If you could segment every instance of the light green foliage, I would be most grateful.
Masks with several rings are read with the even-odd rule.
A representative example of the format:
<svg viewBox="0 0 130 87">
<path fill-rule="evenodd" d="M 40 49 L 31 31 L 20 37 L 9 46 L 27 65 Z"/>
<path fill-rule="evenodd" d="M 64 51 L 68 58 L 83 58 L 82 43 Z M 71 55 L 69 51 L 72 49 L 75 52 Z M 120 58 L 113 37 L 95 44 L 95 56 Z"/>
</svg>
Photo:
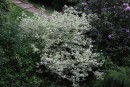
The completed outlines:
<svg viewBox="0 0 130 87">
<path fill-rule="evenodd" d="M 50 16 L 49 17 L 43 16 L 34 15 L 33 17 L 27 17 L 25 16 L 27 15 L 23 14 L 21 23 L 20 25 L 23 29 L 23 31 L 24 35 L 35 41 L 31 44 L 34 52 L 41 52 L 41 62 L 37 64 L 40 65 L 44 65 L 54 73 L 58 74 L 60 77 L 65 78 L 73 82 L 73 86 L 76 87 L 78 86 L 79 81 L 83 80 L 85 79 L 83 78 L 88 76 L 87 70 L 88 71 L 95 73 L 97 76 L 102 74 L 97 71 L 93 72 L 92 69 L 92 67 L 97 67 L 103 64 L 101 63 L 99 63 L 96 58 L 99 54 L 93 54 L 91 50 L 92 45 L 91 44 L 91 39 L 87 38 L 85 38 L 83 34 L 85 30 L 89 30 L 91 27 L 89 23 L 90 19 L 89 20 L 90 14 L 88 18 L 89 19 L 85 18 L 88 16 L 83 13 L 81 17 L 78 16 L 79 13 L 72 8 L 67 8 L 64 13 L 61 13 L 55 12 Z M 91 15 L 95 17 L 95 15 L 92 15 L 91 13 Z"/>
</svg>

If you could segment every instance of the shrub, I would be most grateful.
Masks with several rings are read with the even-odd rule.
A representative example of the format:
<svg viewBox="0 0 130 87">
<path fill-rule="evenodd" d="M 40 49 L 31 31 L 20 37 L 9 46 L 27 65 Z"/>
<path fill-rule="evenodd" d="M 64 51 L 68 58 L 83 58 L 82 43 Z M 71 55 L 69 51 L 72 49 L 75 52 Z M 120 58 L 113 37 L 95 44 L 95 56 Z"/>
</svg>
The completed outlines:
<svg viewBox="0 0 130 87">
<path fill-rule="evenodd" d="M 130 74 L 130 68 L 126 67 L 121 67 L 123 68 L 118 68 L 117 70 L 113 70 L 109 71 L 110 72 L 106 74 L 104 78 L 105 79 L 101 81 L 95 86 L 98 87 L 129 87 L 130 85 L 130 77 L 129 72 Z"/>
<path fill-rule="evenodd" d="M 25 86 L 30 87 L 35 87 L 39 85 L 40 83 L 40 79 L 36 77 L 35 69 L 35 65 L 36 59 L 33 59 L 33 58 L 30 52 L 28 51 L 31 50 L 31 49 L 27 43 L 27 40 L 25 44 L 25 42 L 21 40 L 22 38 L 19 34 L 20 30 L 19 29 L 18 24 L 16 24 L 12 22 L 10 23 L 11 22 L 6 23 L 8 22 L 4 23 L 3 22 L 3 26 L 0 26 L 0 50 L 1 48 L 0 53 L 1 53 L 0 58 L 0 75 L 1 79 L 0 84 L 1 87 L 9 87 L 7 86 L 16 87 L 21 87 Z"/>
<path fill-rule="evenodd" d="M 19 23 L 14 20 L 9 19 L 9 16 L 13 16 L 14 15 L 10 15 L 10 8 L 8 8 L 7 3 L 6 1 L 2 1 L 4 2 L 0 3 L 0 87 L 38 87 L 40 85 L 41 81 L 36 75 L 35 68 L 35 64 L 37 60 L 38 59 L 33 58 L 35 55 L 30 52 L 31 50 L 31 48 L 26 39 L 24 39 L 21 35 L 21 30 L 19 26 Z M 11 5 L 9 4 L 8 4 L 9 6 Z M 5 8 L 6 6 L 6 10 Z"/>
<path fill-rule="evenodd" d="M 114 1 L 108 0 L 90 0 L 86 3 L 88 3 L 88 8 L 89 12 L 96 13 L 98 14 L 98 20 L 95 20 L 92 22 L 91 23 L 93 27 L 90 31 L 91 32 L 88 32 L 90 37 L 93 39 L 93 43 L 95 51 L 97 51 L 103 53 L 104 53 L 104 55 L 110 56 L 113 62 L 119 65 L 123 65 L 124 63 L 124 58 L 128 58 L 130 56 L 129 52 L 130 53 L 130 19 L 129 0 L 112 0 Z"/>
<path fill-rule="evenodd" d="M 10 6 L 9 5 L 9 1 L 7 0 L 0 0 L 0 11 L 8 11 Z"/>
<path fill-rule="evenodd" d="M 16 24 L 12 22 L 10 23 L 9 21 L 7 24 L 7 22 L 3 24 L 4 25 L 0 27 L 0 50 L 1 48 L 0 53 L 1 53 L 0 58 L 0 75 L 1 79 L 0 84 L 1 87 L 9 87 L 7 86 L 16 87 L 21 87 L 25 86 L 30 87 L 37 87 L 40 83 L 41 80 L 40 79 L 36 77 L 35 68 L 36 59 L 33 59 L 33 56 L 35 55 L 31 55 L 31 52 L 29 52 L 31 49 L 29 45 L 27 44 L 28 42 L 24 40 L 25 41 L 20 40 L 23 38 L 19 35 L 20 30 L 19 29 L 18 24 Z"/>
<path fill-rule="evenodd" d="M 91 48 L 91 39 L 84 37 L 83 32 L 87 29 L 89 30 L 91 27 L 89 23 L 89 19 L 86 19 L 86 15 L 84 14 L 83 13 L 81 17 L 78 16 L 79 13 L 74 10 L 72 9 L 74 8 L 69 8 L 63 13 L 54 12 L 50 17 L 46 17 L 46 16 L 41 17 L 37 15 L 34 15 L 34 17 L 23 17 L 20 25 L 23 29 L 23 32 L 27 38 L 28 37 L 33 40 L 32 45 L 34 52 L 40 52 L 41 54 L 41 62 L 37 65 L 43 65 L 48 68 L 51 72 L 57 74 L 61 77 L 70 81 L 73 82 L 73 86 L 75 87 L 78 85 L 79 81 L 84 80 L 84 78 L 88 76 L 88 72 L 90 72 L 95 73 L 97 76 L 102 74 L 97 72 L 99 71 L 97 70 L 93 71 L 93 67 L 97 67 L 98 68 L 101 64 L 102 66 L 102 62 L 97 62 L 99 61 L 95 58 L 100 54 L 95 53 L 95 54 L 92 53 Z M 91 15 L 94 16 L 96 15 Z"/>
</svg>

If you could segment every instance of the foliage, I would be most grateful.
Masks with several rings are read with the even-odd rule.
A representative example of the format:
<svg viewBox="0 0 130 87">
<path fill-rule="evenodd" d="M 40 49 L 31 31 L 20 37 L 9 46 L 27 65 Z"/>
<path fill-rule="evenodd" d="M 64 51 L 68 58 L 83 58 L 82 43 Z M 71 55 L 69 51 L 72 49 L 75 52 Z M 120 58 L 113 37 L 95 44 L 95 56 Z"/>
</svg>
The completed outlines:
<svg viewBox="0 0 130 87">
<path fill-rule="evenodd" d="M 57 74 L 61 77 L 65 79 L 67 79 L 73 82 L 73 86 L 75 87 L 78 85 L 79 81 L 84 80 L 84 78 L 88 76 L 90 74 L 87 72 L 91 72 L 98 76 L 103 74 L 97 71 L 99 70 L 97 70 L 93 71 L 92 67 L 97 67 L 97 68 L 102 65 L 102 62 L 100 62 L 95 58 L 100 54 L 95 53 L 95 54 L 92 53 L 91 48 L 91 39 L 84 37 L 83 32 L 87 29 L 89 30 L 91 27 L 89 23 L 90 19 L 86 19 L 86 15 L 83 13 L 80 18 L 78 15 L 79 13 L 72 8 L 67 8 L 64 13 L 61 13 L 55 12 L 49 17 L 43 16 L 43 17 L 36 15 L 33 16 L 35 17 L 26 17 L 26 15 L 24 14 L 20 25 L 23 29 L 23 32 L 25 36 L 30 38 L 31 40 L 32 38 L 32 44 L 31 44 L 34 51 L 34 52 L 39 53 L 41 53 L 40 58 L 41 56 L 41 61 L 38 65 L 38 66 L 43 65 L 49 69 L 53 73 Z M 90 14 L 92 15 L 90 16 L 96 16 L 94 15 Z"/>
<path fill-rule="evenodd" d="M 35 72 L 34 69 L 35 65 L 34 65 L 36 60 L 32 59 L 34 57 L 30 57 L 33 55 L 29 55 L 29 47 L 26 42 L 21 41 L 22 38 L 19 35 L 20 30 L 19 29 L 18 24 L 16 24 L 12 22 L 7 22 L 9 23 L 3 23 L 3 24 L 0 28 L 0 50 L 1 54 L 0 59 L 1 60 L 0 65 L 0 75 L 1 79 L 0 84 L 1 87 L 6 87 L 10 86 L 15 87 L 21 87 L 25 86 L 30 87 L 34 86 L 35 87 L 38 85 L 40 80 L 35 76 Z M 29 59 L 28 57 L 29 56 Z"/>
<path fill-rule="evenodd" d="M 130 56 L 129 52 L 130 53 L 130 18 L 129 1 L 129 0 L 94 0 L 90 0 L 87 2 L 88 10 L 86 9 L 88 12 L 97 13 L 99 19 L 95 20 L 91 23 L 93 27 L 88 33 L 87 31 L 87 36 L 89 33 L 89 36 L 93 39 L 93 43 L 95 51 L 101 52 L 102 53 L 106 56 L 110 56 L 113 62 L 119 65 L 123 65 L 124 63 L 124 59 L 129 57 Z"/>
<path fill-rule="evenodd" d="M 114 70 L 108 71 L 110 72 L 106 74 L 104 78 L 105 79 L 99 82 L 98 83 L 96 86 L 97 87 L 129 87 L 130 85 L 130 77 L 129 72 L 130 74 L 130 68 L 128 67 L 124 67 L 120 68 L 116 69 L 118 70 Z"/>
<path fill-rule="evenodd" d="M 23 39 L 20 34 L 21 30 L 20 31 L 19 23 L 14 20 L 17 20 L 13 18 L 13 21 L 10 17 L 12 16 L 13 17 L 15 16 L 10 12 L 18 12 L 16 11 L 11 11 L 10 6 L 12 6 L 12 5 L 5 1 L 4 1 L 0 3 L 0 78 L 0 87 L 38 87 L 40 85 L 41 81 L 37 76 L 36 78 L 35 68 L 35 64 L 37 60 L 34 58 L 32 57 L 36 55 L 32 55 L 30 51 L 31 49 L 31 48 L 27 41 Z M 10 15 L 11 14 L 13 15 Z"/>
<path fill-rule="evenodd" d="M 0 11 L 8 11 L 10 6 L 9 5 L 9 1 L 7 0 L 0 0 Z"/>
<path fill-rule="evenodd" d="M 38 3 L 45 6 L 51 6 L 52 9 L 52 7 L 55 8 L 57 10 L 62 10 L 63 6 L 66 5 L 73 6 L 82 1 L 80 0 L 28 0 L 34 2 L 34 3 Z M 24 0 L 24 1 L 25 1 L 26 0 Z"/>
</svg>

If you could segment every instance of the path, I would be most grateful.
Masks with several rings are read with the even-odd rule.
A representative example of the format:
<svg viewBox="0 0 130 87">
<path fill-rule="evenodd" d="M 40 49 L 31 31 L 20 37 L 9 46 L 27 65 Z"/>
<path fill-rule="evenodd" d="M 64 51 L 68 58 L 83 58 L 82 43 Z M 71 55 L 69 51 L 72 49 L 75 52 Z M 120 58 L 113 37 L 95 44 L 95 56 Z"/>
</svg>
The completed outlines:
<svg viewBox="0 0 130 87">
<path fill-rule="evenodd" d="M 22 8 L 32 13 L 36 13 L 40 14 L 41 13 L 40 10 L 33 5 L 29 3 L 22 2 L 21 0 L 11 0 L 12 2 L 13 3 Z M 42 11 L 42 15 L 48 16 L 50 14 L 46 13 L 43 13 Z"/>
</svg>

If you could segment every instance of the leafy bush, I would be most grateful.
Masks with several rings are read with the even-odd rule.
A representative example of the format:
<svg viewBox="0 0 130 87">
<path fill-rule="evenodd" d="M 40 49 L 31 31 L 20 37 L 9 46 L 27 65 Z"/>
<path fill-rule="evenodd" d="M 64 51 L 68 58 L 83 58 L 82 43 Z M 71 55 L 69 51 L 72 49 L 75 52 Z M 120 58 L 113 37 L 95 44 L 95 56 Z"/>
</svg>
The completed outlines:
<svg viewBox="0 0 130 87">
<path fill-rule="evenodd" d="M 109 73 L 105 75 L 104 80 L 103 80 L 99 82 L 98 83 L 96 86 L 97 87 L 129 87 L 130 85 L 130 77 L 129 72 L 130 74 L 130 68 L 126 67 L 122 67 L 124 68 L 120 68 L 116 70 L 113 70 L 109 71 Z"/>
<path fill-rule="evenodd" d="M 0 58 L 0 75 L 1 79 L 0 84 L 1 87 L 10 87 L 8 86 L 15 87 L 21 87 L 25 86 L 30 87 L 36 87 L 40 84 L 40 80 L 35 75 L 35 63 L 36 59 L 33 59 L 32 55 L 30 54 L 29 49 L 32 50 L 30 49 L 28 44 L 21 40 L 23 38 L 19 36 L 20 29 L 19 31 L 19 29 L 18 24 L 16 24 L 12 22 L 7 22 L 9 23 L 3 23 L 3 26 L 0 27 L 0 50 L 1 48 L 0 53 L 1 53 Z"/>
<path fill-rule="evenodd" d="M 21 87 L 25 86 L 30 87 L 36 87 L 40 84 L 40 80 L 35 76 L 35 59 L 32 59 L 34 55 L 31 55 L 29 51 L 29 45 L 27 45 L 27 42 L 21 41 L 21 37 L 19 36 L 19 32 L 20 32 L 18 27 L 17 24 L 13 23 L 7 23 L 9 24 L 4 24 L 3 27 L 0 28 L 1 32 L 0 33 L 0 42 L 1 54 L 0 59 L 1 57 L 0 70 L 0 78 L 1 76 L 0 86 L 5 87 L 11 86 L 14 87 Z"/>
<path fill-rule="evenodd" d="M 93 72 L 93 67 L 97 67 L 97 68 L 102 65 L 102 62 L 97 62 L 99 61 L 95 58 L 100 54 L 93 54 L 91 50 L 91 39 L 84 37 L 83 32 L 87 29 L 89 30 L 91 27 L 89 23 L 90 19 L 86 19 L 86 15 L 84 14 L 83 13 L 81 17 L 78 16 L 79 13 L 74 10 L 73 8 L 68 8 L 70 9 L 66 9 L 64 13 L 62 13 L 54 12 L 50 17 L 46 17 L 46 16 L 41 17 L 37 15 L 34 15 L 34 17 L 23 17 L 20 25 L 23 29 L 23 32 L 27 38 L 28 37 L 33 40 L 32 45 L 32 47 L 34 51 L 34 52 L 41 53 L 40 58 L 41 56 L 41 61 L 38 65 L 38 66 L 43 65 L 48 68 L 51 72 L 57 74 L 61 77 L 70 81 L 73 82 L 73 86 L 75 87 L 78 85 L 79 81 L 84 80 L 85 77 L 89 76 L 89 72 L 93 73 L 97 76 L 103 74 L 95 70 Z M 96 16 L 91 14 L 91 16 Z"/>
<path fill-rule="evenodd" d="M 8 11 L 10 6 L 9 5 L 9 1 L 7 0 L 0 0 L 0 11 Z"/>
<path fill-rule="evenodd" d="M 89 12 L 96 13 L 98 14 L 99 19 L 95 20 L 91 23 L 93 27 L 90 31 L 91 32 L 86 32 L 90 34 L 89 35 L 93 40 L 94 49 L 99 52 L 104 53 L 104 55 L 110 56 L 113 62 L 119 65 L 123 65 L 124 63 L 124 58 L 128 58 L 130 56 L 129 52 L 130 53 L 130 18 L 129 1 L 129 0 L 94 0 L 90 0 L 86 3 L 88 4 L 88 8 Z"/>
<path fill-rule="evenodd" d="M 0 78 L 0 87 L 38 87 L 40 85 L 41 81 L 42 80 L 37 77 L 36 78 L 35 65 L 36 61 L 38 60 L 32 57 L 36 55 L 31 54 L 31 48 L 26 39 L 23 38 L 20 33 L 21 31 L 20 26 L 19 28 L 19 23 L 15 21 L 17 19 L 12 20 L 8 17 L 10 16 L 14 16 L 9 14 L 13 14 L 9 11 L 14 12 L 9 9 L 11 8 L 9 8 L 11 5 L 9 4 L 5 1 L 4 1 L 0 3 Z M 12 13 L 14 14 L 16 13 Z"/>
</svg>

